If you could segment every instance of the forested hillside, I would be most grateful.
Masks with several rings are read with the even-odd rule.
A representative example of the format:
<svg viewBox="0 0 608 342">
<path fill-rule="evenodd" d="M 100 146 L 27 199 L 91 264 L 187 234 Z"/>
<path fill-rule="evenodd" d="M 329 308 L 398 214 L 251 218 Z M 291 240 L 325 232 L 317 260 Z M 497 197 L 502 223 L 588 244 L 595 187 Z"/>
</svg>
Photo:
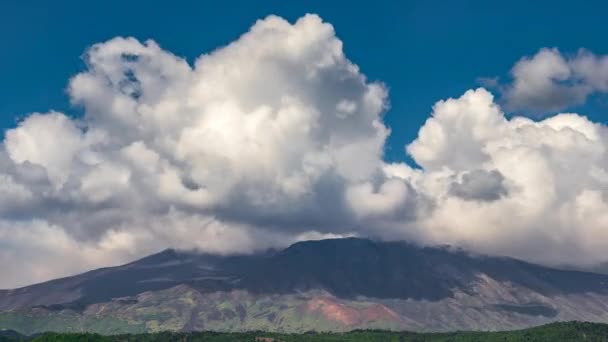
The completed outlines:
<svg viewBox="0 0 608 342">
<path fill-rule="evenodd" d="M 67 334 L 47 333 L 29 338 L 23 337 L 0 337 L 0 341 L 5 342 L 25 341 L 40 342 L 176 342 L 239 342 L 278 342 L 341 341 L 366 342 L 373 341 L 384 342 L 395 341 L 412 342 L 421 341 L 440 342 L 499 341 L 503 342 L 520 341 L 608 341 L 608 324 L 603 324 L 580 322 L 564 322 L 562 323 L 555 323 L 523 330 L 498 332 L 473 332 L 429 333 L 395 332 L 373 330 L 361 330 L 344 333 L 322 333 L 286 334 L 259 332 L 233 333 L 200 332 L 184 333 L 166 332 L 147 334 L 130 334 L 110 336 L 106 336 L 95 334 Z"/>
</svg>

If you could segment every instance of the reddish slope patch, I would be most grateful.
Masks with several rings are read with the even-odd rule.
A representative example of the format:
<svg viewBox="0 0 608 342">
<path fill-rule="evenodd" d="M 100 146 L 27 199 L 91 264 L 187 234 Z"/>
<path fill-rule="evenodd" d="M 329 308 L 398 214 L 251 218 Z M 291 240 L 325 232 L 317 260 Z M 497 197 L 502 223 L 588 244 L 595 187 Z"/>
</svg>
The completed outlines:
<svg viewBox="0 0 608 342">
<path fill-rule="evenodd" d="M 309 312 L 319 312 L 327 319 L 341 323 L 347 326 L 355 326 L 375 321 L 400 321 L 399 315 L 385 306 L 377 303 L 357 304 L 358 307 L 339 302 L 336 298 L 327 296 L 318 296 L 312 298 L 306 302 L 305 309 Z"/>
</svg>

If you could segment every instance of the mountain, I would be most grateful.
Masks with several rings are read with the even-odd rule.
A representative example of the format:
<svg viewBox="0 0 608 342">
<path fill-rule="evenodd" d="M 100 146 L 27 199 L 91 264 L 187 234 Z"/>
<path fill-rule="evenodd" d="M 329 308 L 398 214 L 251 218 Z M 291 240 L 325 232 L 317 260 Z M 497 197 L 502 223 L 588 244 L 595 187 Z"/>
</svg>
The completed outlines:
<svg viewBox="0 0 608 342">
<path fill-rule="evenodd" d="M 444 247 L 420 247 L 406 242 L 379 242 L 363 239 L 350 238 L 300 242 L 282 250 L 251 255 L 223 256 L 168 250 L 122 266 L 105 268 L 22 288 L 0 291 L 0 328 L 13 329 L 25 334 L 47 331 L 88 331 L 104 333 L 129 333 L 168 330 L 184 331 L 197 330 L 237 331 L 254 330 L 301 332 L 310 330 L 341 331 L 363 328 L 394 329 L 420 331 L 477 330 L 500 330 L 521 328 L 564 320 L 608 321 L 608 276 L 594 273 L 553 269 L 513 259 L 472 254 Z"/>
<path fill-rule="evenodd" d="M 0 340 L 1 342 L 8 341 L 20 340 L 25 338 L 25 336 L 17 332 L 17 331 L 5 329 L 0 329 Z"/>
</svg>

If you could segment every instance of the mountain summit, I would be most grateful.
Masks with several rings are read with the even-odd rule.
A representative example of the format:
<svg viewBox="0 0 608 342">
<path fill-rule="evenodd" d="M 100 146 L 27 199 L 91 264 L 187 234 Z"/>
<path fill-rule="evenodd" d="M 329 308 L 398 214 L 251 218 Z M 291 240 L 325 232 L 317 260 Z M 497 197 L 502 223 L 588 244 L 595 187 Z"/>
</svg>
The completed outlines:
<svg viewBox="0 0 608 342">
<path fill-rule="evenodd" d="M 122 266 L 105 268 L 18 289 L 0 291 L 0 328 L 9 328 L 28 334 L 48 330 L 78 331 L 84 330 L 108 333 L 168 330 L 211 330 L 234 331 L 260 329 L 282 331 L 332 330 L 339 331 L 361 328 L 403 329 L 425 331 L 439 331 L 459 329 L 513 329 L 560 320 L 582 320 L 603 322 L 608 304 L 608 275 L 553 269 L 509 258 L 483 256 L 443 247 L 422 247 L 404 242 L 377 242 L 365 239 L 349 238 L 299 242 L 283 250 L 250 255 L 224 256 L 178 251 L 170 249 Z"/>
</svg>

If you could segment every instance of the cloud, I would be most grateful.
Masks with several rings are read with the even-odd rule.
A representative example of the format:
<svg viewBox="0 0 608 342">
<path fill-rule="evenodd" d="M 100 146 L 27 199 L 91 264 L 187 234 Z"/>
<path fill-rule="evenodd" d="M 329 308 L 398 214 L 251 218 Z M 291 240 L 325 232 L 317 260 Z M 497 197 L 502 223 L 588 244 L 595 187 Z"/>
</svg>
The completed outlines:
<svg viewBox="0 0 608 342">
<path fill-rule="evenodd" d="M 68 89 L 72 103 L 84 108 L 84 115 L 79 121 L 57 112 L 30 114 L 15 128 L 6 132 L 0 155 L 1 202 L 11 203 L 4 214 L 22 226 L 51 227 L 32 230 L 31 238 L 42 232 L 56 231 L 64 237 L 60 245 L 50 240 L 47 248 L 28 248 L 22 240 L 2 239 L 11 246 L 3 256 L 6 262 L 54 260 L 55 249 L 72 249 L 78 258 L 93 261 L 56 268 L 55 276 L 128 259 L 166 247 L 197 248 L 212 252 L 245 252 L 293 242 L 296 237 L 352 235 L 356 220 L 349 197 L 344 194 L 367 184 L 372 178 L 381 189 L 400 189 L 405 185 L 398 179 L 384 185 L 381 160 L 388 130 L 381 121 L 387 106 L 387 92 L 383 84 L 368 81 L 356 65 L 347 59 L 331 25 L 310 14 L 292 24 L 274 15 L 259 21 L 237 41 L 201 56 L 191 65 L 151 41 L 141 42 L 133 38 L 116 38 L 92 46 L 85 54 L 87 69 L 71 78 Z M 14 286 L 51 277 L 32 268 L 32 274 L 21 272 L 19 279 L 5 280 L 0 286 Z M 381 209 L 387 211 L 399 204 L 400 196 L 384 204 Z M 23 169 L 34 175 L 26 180 Z M 21 247 L 28 252 L 16 254 Z"/>
<path fill-rule="evenodd" d="M 556 48 L 550 49 L 544 48 L 531 57 L 525 57 L 516 63 L 511 72 L 513 79 L 513 83 L 505 87 L 504 95 L 507 105 L 511 109 L 524 109 L 543 112 L 555 112 L 573 106 L 583 104 L 592 93 L 606 93 L 608 89 L 608 56 L 597 56 L 590 52 L 582 49 L 574 56 L 563 56 Z"/>
<path fill-rule="evenodd" d="M 3 275 L 0 287 L 14 287 L 111 264 L 122 263 L 168 247 L 195 249 L 216 253 L 247 253 L 262 249 L 283 246 L 302 239 L 348 236 L 369 236 L 386 239 L 408 239 L 431 244 L 453 243 L 480 252 L 509 255 L 547 263 L 581 264 L 607 260 L 608 171 L 606 127 L 576 114 L 561 114 L 539 121 L 519 117 L 507 119 L 490 93 L 483 89 L 471 90 L 459 98 L 439 101 L 415 140 L 405 148 L 420 168 L 382 160 L 386 139 L 391 132 L 382 122 L 389 103 L 385 85 L 371 81 L 346 57 L 331 25 L 312 14 L 290 23 L 273 15 L 257 22 L 236 41 L 198 58 L 192 65 L 151 41 L 141 42 L 133 38 L 116 38 L 91 46 L 85 54 L 87 68 L 69 81 L 70 100 L 85 111 L 79 120 L 58 112 L 32 113 L 6 133 L 0 149 L 0 253 Z M 581 56 L 575 70 L 598 69 L 596 56 L 584 63 Z M 588 75 L 586 82 L 599 90 L 603 82 Z"/>
<path fill-rule="evenodd" d="M 508 194 L 508 191 L 505 187 L 504 182 L 504 178 L 501 173 L 495 170 L 485 171 L 487 170 L 473 170 L 469 172 L 461 174 L 460 180 L 452 183 L 449 190 L 450 194 L 468 200 L 491 201 L 495 201 Z"/>
<path fill-rule="evenodd" d="M 51 112 L 46 114 L 32 114 L 15 129 L 9 130 L 6 134 L 4 143 L 9 156 L 14 163 L 21 164 L 26 162 L 43 167 L 47 173 L 49 180 L 59 187 L 63 185 L 67 179 L 73 159 L 83 145 L 81 132 L 68 117 L 60 113 Z"/>
<path fill-rule="evenodd" d="M 422 166 L 422 170 L 407 170 L 407 165 L 393 166 L 393 174 L 412 184 L 413 189 L 424 197 L 433 199 L 433 207 L 418 217 L 410 231 L 430 243 L 445 242 L 485 253 L 507 255 L 543 263 L 554 264 L 566 263 L 589 264 L 606 259 L 608 231 L 602 230 L 606 223 L 606 215 L 602 210 L 608 206 L 608 153 L 608 128 L 577 114 L 559 114 L 541 121 L 520 117 L 506 119 L 490 93 L 483 89 L 469 90 L 460 98 L 441 101 L 436 104 L 432 115 L 420 130 L 418 138 L 407 147 L 413 159 Z"/>
</svg>

